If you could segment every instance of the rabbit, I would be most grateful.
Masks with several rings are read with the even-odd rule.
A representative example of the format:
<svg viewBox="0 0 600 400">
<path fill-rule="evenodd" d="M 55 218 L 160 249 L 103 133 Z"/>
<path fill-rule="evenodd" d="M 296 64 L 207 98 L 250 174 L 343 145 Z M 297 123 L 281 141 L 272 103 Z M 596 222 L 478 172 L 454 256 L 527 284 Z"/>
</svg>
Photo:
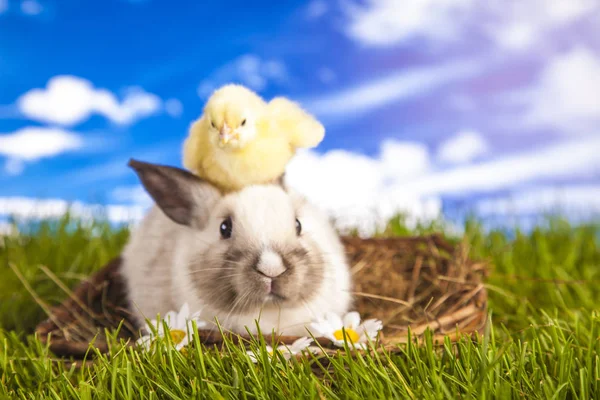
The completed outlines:
<svg viewBox="0 0 600 400">
<path fill-rule="evenodd" d="M 188 304 L 191 312 L 200 311 L 200 318 L 213 324 L 211 329 L 216 329 L 216 320 L 223 329 L 238 333 L 257 333 L 257 323 L 261 332 L 297 336 L 306 336 L 310 322 L 329 313 L 344 314 L 351 305 L 351 274 L 341 240 L 325 215 L 302 196 L 285 185 L 282 179 L 270 184 L 253 185 L 224 195 L 214 186 L 184 169 L 132 160 L 128 164 L 137 174 L 143 186 L 155 203 L 133 232 L 122 253 L 122 274 L 125 280 L 131 310 L 138 324 Z"/>
</svg>

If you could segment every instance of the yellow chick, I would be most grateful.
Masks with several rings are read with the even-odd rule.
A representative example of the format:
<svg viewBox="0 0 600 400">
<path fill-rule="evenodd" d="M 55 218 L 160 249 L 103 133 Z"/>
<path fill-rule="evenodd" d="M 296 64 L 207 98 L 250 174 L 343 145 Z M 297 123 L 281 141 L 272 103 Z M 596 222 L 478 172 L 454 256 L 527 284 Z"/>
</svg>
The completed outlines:
<svg viewBox="0 0 600 400">
<path fill-rule="evenodd" d="M 217 89 L 207 101 L 202 116 L 192 124 L 183 146 L 183 163 L 185 167 L 200 177 L 209 181 L 225 192 L 238 190 L 248 185 L 266 183 L 275 181 L 283 175 L 287 164 L 294 155 L 297 148 L 314 148 L 323 140 L 325 129 L 318 121 L 295 103 L 282 97 L 274 98 L 268 103 L 252 91 L 240 85 L 229 84 Z"/>
</svg>

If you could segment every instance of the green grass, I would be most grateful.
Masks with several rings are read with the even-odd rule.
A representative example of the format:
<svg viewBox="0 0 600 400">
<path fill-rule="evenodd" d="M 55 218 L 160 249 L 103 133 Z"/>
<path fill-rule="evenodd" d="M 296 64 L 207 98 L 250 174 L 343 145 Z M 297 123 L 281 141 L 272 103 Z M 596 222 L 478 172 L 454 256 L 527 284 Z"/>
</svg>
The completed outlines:
<svg viewBox="0 0 600 400">
<path fill-rule="evenodd" d="M 318 361 L 310 359 L 300 362 L 269 361 L 266 357 L 255 365 L 245 355 L 245 350 L 229 342 L 221 354 L 195 343 L 185 355 L 168 348 L 152 353 L 124 347 L 115 340 L 108 355 L 99 356 L 92 366 L 77 369 L 57 359 L 30 334 L 45 313 L 14 272 L 18 272 L 41 301 L 48 305 L 58 304 L 65 296 L 52 280 L 53 273 L 71 287 L 118 253 L 129 235 L 126 229 L 115 230 L 100 222 L 88 226 L 66 219 L 58 223 L 44 223 L 33 233 L 0 239 L 0 398 L 197 398 L 416 398 L 474 398 L 478 399 L 501 398 L 579 399 L 600 398 L 600 315 L 597 311 L 600 304 L 600 225 L 572 226 L 560 219 L 553 219 L 527 234 L 515 230 L 486 232 L 475 222 L 466 223 L 464 237 L 470 244 L 472 257 L 489 260 L 494 266 L 487 281 L 490 298 L 490 328 L 479 342 L 464 340 L 457 344 L 424 342 L 399 346 L 399 354 L 364 355 L 354 359 L 343 353 L 329 358 L 329 369 L 320 369 Z M 391 222 L 385 234 L 405 235 L 415 233 L 406 229 L 400 218 Z M 420 234 L 443 229 L 443 224 L 437 223 L 417 228 Z M 464 239 L 454 236 L 453 241 Z"/>
</svg>

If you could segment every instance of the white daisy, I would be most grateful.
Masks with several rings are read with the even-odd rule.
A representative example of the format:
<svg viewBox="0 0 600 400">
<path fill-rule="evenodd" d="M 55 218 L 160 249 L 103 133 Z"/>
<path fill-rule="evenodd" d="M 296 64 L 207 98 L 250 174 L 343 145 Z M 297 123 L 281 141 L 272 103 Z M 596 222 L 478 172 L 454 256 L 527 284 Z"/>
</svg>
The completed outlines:
<svg viewBox="0 0 600 400">
<path fill-rule="evenodd" d="M 188 303 L 184 303 L 179 312 L 169 311 L 162 320 L 158 319 L 151 320 L 150 323 L 146 323 L 144 330 L 148 333 L 140 338 L 135 342 L 143 347 L 149 348 L 155 337 L 165 337 L 165 330 L 163 325 L 163 321 L 167 323 L 168 332 L 172 342 L 175 346 L 177 350 L 180 350 L 189 343 L 191 339 L 188 333 L 192 333 L 193 327 L 191 321 L 196 321 L 197 328 L 204 328 L 208 323 L 199 319 L 200 310 L 190 315 Z M 155 335 L 152 328 L 156 331 Z"/>
<path fill-rule="evenodd" d="M 313 340 L 307 337 L 303 337 L 293 342 L 290 346 L 284 345 L 277 346 L 277 350 L 283 355 L 285 359 L 289 359 L 293 356 L 301 352 L 309 347 Z M 259 354 L 252 351 L 247 351 L 247 353 L 252 361 L 252 362 L 257 363 L 258 361 Z M 266 345 L 266 350 L 270 358 L 274 355 L 274 349 L 270 346 Z"/>
<path fill-rule="evenodd" d="M 152 342 L 153 340 L 153 336 L 151 335 L 143 335 L 136 340 L 136 344 L 141 347 L 142 347 L 146 350 L 149 350 Z"/>
<path fill-rule="evenodd" d="M 374 340 L 383 326 L 381 320 L 369 319 L 362 322 L 358 312 L 349 312 L 342 319 L 339 315 L 332 313 L 325 314 L 323 318 L 316 321 L 311 324 L 311 328 L 317 332 L 312 332 L 316 336 L 320 336 L 328 338 L 338 347 L 344 347 L 344 335 L 349 346 L 362 349 L 366 348 L 369 340 Z"/>
</svg>

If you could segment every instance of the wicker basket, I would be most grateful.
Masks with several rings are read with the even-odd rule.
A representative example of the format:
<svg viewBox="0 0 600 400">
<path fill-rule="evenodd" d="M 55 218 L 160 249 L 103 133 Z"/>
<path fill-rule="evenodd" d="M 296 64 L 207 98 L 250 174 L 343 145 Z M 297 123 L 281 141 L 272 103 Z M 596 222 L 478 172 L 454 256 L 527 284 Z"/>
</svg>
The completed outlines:
<svg viewBox="0 0 600 400">
<path fill-rule="evenodd" d="M 418 338 L 429 328 L 433 333 L 436 340 L 447 336 L 454 342 L 459 335 L 482 332 L 487 318 L 487 293 L 483 285 L 486 269 L 485 263 L 469 260 L 466 245 L 453 246 L 438 235 L 419 237 L 364 239 L 347 237 L 343 239 L 352 270 L 354 285 L 355 308 L 363 318 L 376 318 L 382 320 L 384 327 L 380 338 L 383 348 L 393 349 L 396 345 L 407 341 L 409 325 L 412 336 Z M 135 338 L 137 330 L 130 322 L 123 282 L 119 273 L 120 261 L 118 257 L 77 287 L 66 301 L 53 309 L 49 318 L 38 325 L 36 331 L 41 340 L 47 344 L 56 355 L 80 358 L 88 353 L 90 343 L 102 352 L 108 351 L 103 328 L 113 329 L 122 324 L 119 335 L 124 338 Z M 202 343 L 218 345 L 223 339 L 218 332 L 199 332 Z M 297 338 L 291 337 L 277 337 L 277 342 L 289 344 Z M 320 345 L 327 348 L 332 344 L 324 338 L 317 338 Z M 246 339 L 243 335 L 232 335 L 235 340 Z"/>
</svg>

